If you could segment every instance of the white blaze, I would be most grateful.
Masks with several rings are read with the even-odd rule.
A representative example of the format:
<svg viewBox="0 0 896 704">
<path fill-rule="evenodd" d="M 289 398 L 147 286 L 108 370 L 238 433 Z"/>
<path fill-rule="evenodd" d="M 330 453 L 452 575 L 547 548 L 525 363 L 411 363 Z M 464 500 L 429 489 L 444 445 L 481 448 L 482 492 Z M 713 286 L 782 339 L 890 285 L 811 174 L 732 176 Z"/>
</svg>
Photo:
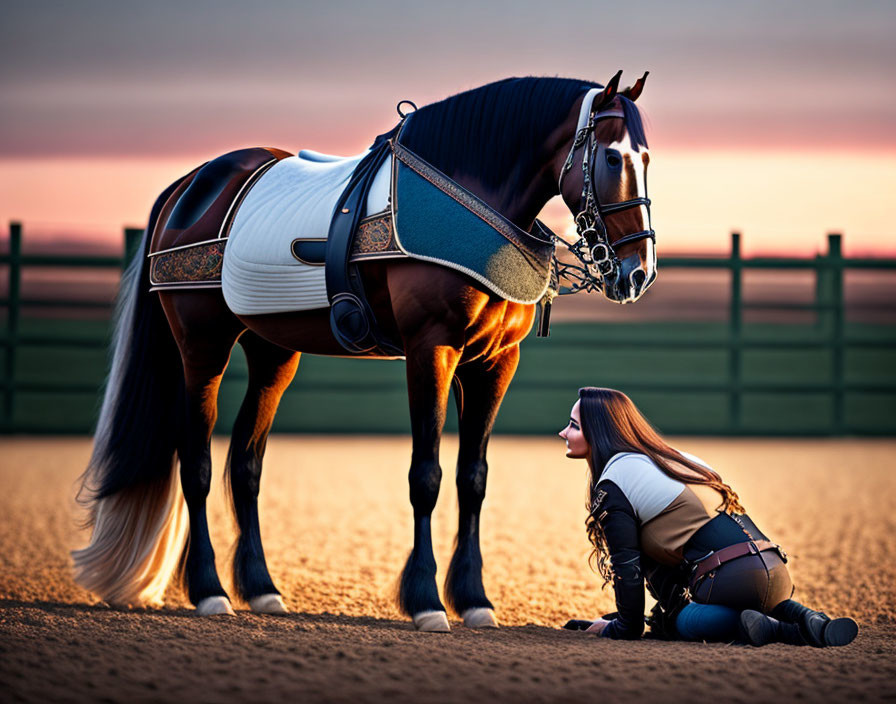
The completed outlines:
<svg viewBox="0 0 896 704">
<path fill-rule="evenodd" d="M 625 155 L 629 155 L 635 176 L 635 193 L 631 192 L 625 180 L 628 176 L 628 171 L 623 169 L 622 181 L 624 194 L 622 200 L 628 200 L 634 198 L 647 198 L 646 173 L 646 166 L 644 162 L 644 155 L 649 154 L 649 150 L 642 145 L 637 152 L 633 147 L 627 130 L 622 140 L 612 142 L 607 148 L 617 150 L 625 161 Z M 652 238 L 647 238 L 645 242 L 646 250 L 646 272 L 648 282 L 652 277 L 656 268 L 656 257 L 655 244 Z M 646 230 L 651 227 L 649 212 L 646 205 L 639 205 L 638 209 L 641 215 L 642 228 Z"/>
</svg>

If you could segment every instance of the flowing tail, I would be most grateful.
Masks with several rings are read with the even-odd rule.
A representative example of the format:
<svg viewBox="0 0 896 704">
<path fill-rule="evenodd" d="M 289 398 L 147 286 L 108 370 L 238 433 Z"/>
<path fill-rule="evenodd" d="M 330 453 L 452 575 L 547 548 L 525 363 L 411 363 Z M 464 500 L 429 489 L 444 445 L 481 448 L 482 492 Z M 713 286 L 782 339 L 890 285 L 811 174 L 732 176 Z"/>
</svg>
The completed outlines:
<svg viewBox="0 0 896 704">
<path fill-rule="evenodd" d="M 117 301 L 112 359 L 90 461 L 82 477 L 78 500 L 88 511 L 86 525 L 93 527 L 90 545 L 72 552 L 76 582 L 109 603 L 125 605 L 160 605 L 166 588 L 178 566 L 186 538 L 188 524 L 186 508 L 178 479 L 176 453 L 179 422 L 183 405 L 183 375 L 181 359 L 157 295 L 149 293 L 146 252 L 162 206 L 181 181 L 177 181 L 156 200 L 141 246 L 123 275 Z"/>
</svg>

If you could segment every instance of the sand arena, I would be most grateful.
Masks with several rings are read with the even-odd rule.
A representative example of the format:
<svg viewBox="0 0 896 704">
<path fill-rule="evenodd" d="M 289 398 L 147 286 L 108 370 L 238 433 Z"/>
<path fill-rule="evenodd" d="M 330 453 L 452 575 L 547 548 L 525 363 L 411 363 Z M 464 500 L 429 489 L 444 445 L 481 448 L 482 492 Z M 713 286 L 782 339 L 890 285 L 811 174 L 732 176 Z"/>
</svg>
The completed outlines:
<svg viewBox="0 0 896 704">
<path fill-rule="evenodd" d="M 749 440 L 674 438 L 673 443 L 706 459 L 735 487 L 756 523 L 787 549 L 799 600 L 833 615 L 850 615 L 861 623 L 858 640 L 846 648 L 821 650 L 774 645 L 759 649 L 717 644 L 608 641 L 556 629 L 569 617 L 594 617 L 613 608 L 613 597 L 587 565 L 588 544 L 584 535 L 585 465 L 565 460 L 559 439 L 500 436 L 492 439 L 482 538 L 486 586 L 503 627 L 496 631 L 472 631 L 453 621 L 451 635 L 417 634 L 392 604 L 392 591 L 412 540 L 412 517 L 406 480 L 411 441 L 404 437 L 272 436 L 260 493 L 262 532 L 270 571 L 292 613 L 285 617 L 256 616 L 236 602 L 237 617 L 196 618 L 178 588 L 169 589 L 168 605 L 160 610 L 113 610 L 76 587 L 69 574 L 68 549 L 85 544 L 88 535 L 77 529 L 73 494 L 91 447 L 88 438 L 4 438 L 0 461 L 0 678 L 6 701 L 372 701 L 587 700 L 609 695 L 613 701 L 719 699 L 735 702 L 798 698 L 804 701 L 893 701 L 896 691 L 896 522 L 891 506 L 896 493 L 896 440 Z M 434 518 L 434 544 L 442 582 L 457 524 L 453 469 L 457 438 L 446 437 L 442 452 L 444 478 Z M 228 585 L 228 554 L 235 533 L 221 482 L 227 442 L 213 440 L 215 474 L 209 511 L 220 574 Z"/>
</svg>

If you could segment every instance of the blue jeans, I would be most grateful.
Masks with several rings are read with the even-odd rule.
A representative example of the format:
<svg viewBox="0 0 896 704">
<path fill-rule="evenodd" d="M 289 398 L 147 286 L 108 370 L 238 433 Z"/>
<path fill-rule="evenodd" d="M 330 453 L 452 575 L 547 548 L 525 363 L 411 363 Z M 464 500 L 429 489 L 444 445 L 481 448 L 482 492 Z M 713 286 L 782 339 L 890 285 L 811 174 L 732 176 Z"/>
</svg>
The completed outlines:
<svg viewBox="0 0 896 704">
<path fill-rule="evenodd" d="M 676 618 L 676 628 L 680 636 L 685 640 L 702 641 L 729 641 L 737 639 L 740 610 L 721 605 L 693 603 L 686 605 Z"/>
</svg>

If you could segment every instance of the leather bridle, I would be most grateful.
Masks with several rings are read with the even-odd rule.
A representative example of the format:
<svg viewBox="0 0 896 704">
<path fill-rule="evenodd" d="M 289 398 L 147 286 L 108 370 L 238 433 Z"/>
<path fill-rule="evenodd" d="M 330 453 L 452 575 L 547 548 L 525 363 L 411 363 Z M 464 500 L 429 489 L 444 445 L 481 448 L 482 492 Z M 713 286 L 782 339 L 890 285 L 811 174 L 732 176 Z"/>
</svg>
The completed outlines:
<svg viewBox="0 0 896 704">
<path fill-rule="evenodd" d="M 612 118 L 624 118 L 624 113 L 617 109 L 594 112 L 593 101 L 599 89 L 592 89 L 584 96 L 575 138 L 559 178 L 559 189 L 562 194 L 563 180 L 572 167 L 576 150 L 583 149 L 582 167 L 583 183 L 579 212 L 575 216 L 576 230 L 580 238 L 572 245 L 564 243 L 585 268 L 558 263 L 557 276 L 572 280 L 573 285 L 559 293 L 574 293 L 581 290 L 592 290 L 603 291 L 605 279 L 618 279 L 621 264 L 614 249 L 626 244 L 648 238 L 655 242 L 655 232 L 650 226 L 650 198 L 640 197 L 602 205 L 598 196 L 595 173 L 596 157 L 599 147 L 596 136 L 596 126 L 600 120 Z M 624 235 L 611 244 L 603 217 L 640 206 L 646 207 L 648 219 L 648 229 Z"/>
</svg>

